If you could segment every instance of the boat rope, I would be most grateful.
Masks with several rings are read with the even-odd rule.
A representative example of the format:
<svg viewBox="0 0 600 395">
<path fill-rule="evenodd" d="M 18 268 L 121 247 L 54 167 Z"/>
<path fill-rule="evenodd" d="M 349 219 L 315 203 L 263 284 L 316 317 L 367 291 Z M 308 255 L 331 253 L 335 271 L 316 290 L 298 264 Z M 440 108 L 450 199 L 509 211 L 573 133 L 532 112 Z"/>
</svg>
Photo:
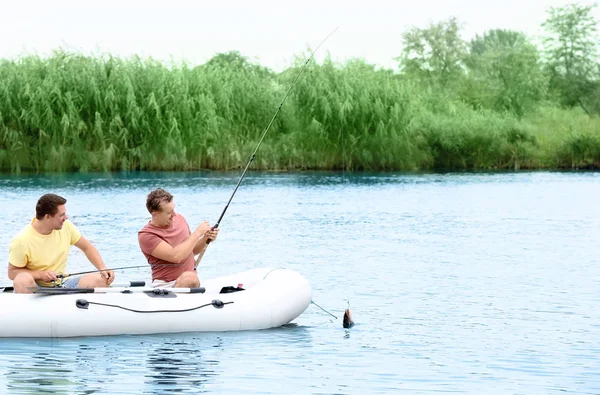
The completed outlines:
<svg viewBox="0 0 600 395">
<path fill-rule="evenodd" d="M 322 310 L 330 315 L 336 319 L 337 319 L 337 317 L 325 309 L 318 305 L 318 304 L 311 300 L 311 303 L 315 305 Z"/>
<path fill-rule="evenodd" d="M 100 306 L 117 308 L 136 313 L 173 313 L 193 311 L 202 308 L 209 306 L 213 306 L 218 309 L 222 308 L 225 305 L 234 303 L 233 301 L 227 302 L 223 302 L 220 300 L 214 300 L 210 303 L 209 303 L 191 308 L 176 310 L 138 310 L 125 307 L 117 305 L 95 302 L 88 301 L 84 299 L 78 299 L 76 302 L 76 307 L 82 309 L 88 309 L 89 305 L 96 305 Z"/>
</svg>

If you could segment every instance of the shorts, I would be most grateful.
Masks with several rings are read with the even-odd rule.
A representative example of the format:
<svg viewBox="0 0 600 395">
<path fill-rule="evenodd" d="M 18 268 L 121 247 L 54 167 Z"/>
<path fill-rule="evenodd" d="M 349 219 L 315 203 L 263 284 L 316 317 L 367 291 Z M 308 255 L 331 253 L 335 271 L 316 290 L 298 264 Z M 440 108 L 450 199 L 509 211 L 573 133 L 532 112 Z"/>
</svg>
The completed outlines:
<svg viewBox="0 0 600 395">
<path fill-rule="evenodd" d="M 81 278 L 82 277 L 76 276 L 72 277 L 68 277 L 61 285 L 62 288 L 78 288 L 79 282 Z"/>
<path fill-rule="evenodd" d="M 173 288 L 176 283 L 177 280 L 175 280 L 168 282 L 161 280 L 157 280 L 153 280 L 153 281 L 151 285 L 154 288 Z"/>
</svg>

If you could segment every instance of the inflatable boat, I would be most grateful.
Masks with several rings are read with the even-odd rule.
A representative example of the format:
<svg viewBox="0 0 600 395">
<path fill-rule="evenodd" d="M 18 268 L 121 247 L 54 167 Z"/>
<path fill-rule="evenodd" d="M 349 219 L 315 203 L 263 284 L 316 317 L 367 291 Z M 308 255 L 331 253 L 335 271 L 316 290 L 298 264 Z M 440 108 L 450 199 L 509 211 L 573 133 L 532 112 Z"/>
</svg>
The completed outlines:
<svg viewBox="0 0 600 395">
<path fill-rule="evenodd" d="M 82 288 L 71 289 L 59 288 L 44 289 L 32 294 L 14 294 L 9 287 L 0 288 L 0 337 L 54 338 L 88 336 L 126 335 L 193 332 L 257 330 L 277 327 L 292 321 L 306 310 L 313 298 L 310 283 L 300 273 L 287 269 L 261 268 L 204 281 L 201 288 L 160 288 L 138 287 Z"/>
</svg>

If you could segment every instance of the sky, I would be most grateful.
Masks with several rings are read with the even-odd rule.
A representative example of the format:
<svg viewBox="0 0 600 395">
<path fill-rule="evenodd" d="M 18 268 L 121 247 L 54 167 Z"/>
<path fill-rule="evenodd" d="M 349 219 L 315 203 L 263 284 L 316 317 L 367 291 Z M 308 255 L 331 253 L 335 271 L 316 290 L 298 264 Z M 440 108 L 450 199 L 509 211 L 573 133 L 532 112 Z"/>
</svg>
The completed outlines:
<svg viewBox="0 0 600 395">
<path fill-rule="evenodd" d="M 342 62 L 354 58 L 361 58 L 380 67 L 397 68 L 395 59 L 401 52 L 401 34 L 411 27 L 423 28 L 430 24 L 456 16 L 463 26 L 462 35 L 467 40 L 490 29 L 499 28 L 522 31 L 534 39 L 542 33 L 540 25 L 546 18 L 549 7 L 560 7 L 573 2 L 561 0 L 415 0 L 409 2 L 400 0 L 305 0 L 301 1 L 237 0 L 162 0 L 112 0 L 95 1 L 79 0 L 65 0 L 41 1 L 21 0 L 3 4 L 0 8 L 2 19 L 0 26 L 0 58 L 13 58 L 32 53 L 44 56 L 60 48 L 89 55 L 110 54 L 121 57 L 136 55 L 153 58 L 164 62 L 185 61 L 193 65 L 204 63 L 217 53 L 236 50 L 251 60 L 278 72 L 290 66 L 296 56 L 305 56 L 308 48 L 314 49 L 333 29 L 339 28 L 323 45 L 315 58 L 320 62 L 328 53 L 334 61 Z M 600 7 L 595 7 L 594 16 L 600 21 Z M 580 1 L 579 4 L 590 5 L 592 1 Z"/>
</svg>

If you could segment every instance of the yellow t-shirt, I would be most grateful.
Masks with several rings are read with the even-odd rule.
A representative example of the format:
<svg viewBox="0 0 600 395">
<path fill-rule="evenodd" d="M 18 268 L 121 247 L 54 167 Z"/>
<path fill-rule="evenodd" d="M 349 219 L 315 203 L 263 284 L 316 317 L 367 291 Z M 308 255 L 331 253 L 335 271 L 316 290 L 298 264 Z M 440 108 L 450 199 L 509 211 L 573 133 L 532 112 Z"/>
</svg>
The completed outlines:
<svg viewBox="0 0 600 395">
<path fill-rule="evenodd" d="M 66 220 L 60 230 L 53 230 L 49 235 L 42 235 L 35 230 L 32 225 L 36 221 L 35 217 L 30 224 L 13 238 L 9 248 L 9 263 L 16 267 L 44 271 L 49 270 L 59 273 L 65 273 L 68 254 L 70 246 L 78 242 L 81 237 L 80 233 L 70 220 Z M 53 284 L 37 281 L 38 285 L 49 286 Z"/>
</svg>

